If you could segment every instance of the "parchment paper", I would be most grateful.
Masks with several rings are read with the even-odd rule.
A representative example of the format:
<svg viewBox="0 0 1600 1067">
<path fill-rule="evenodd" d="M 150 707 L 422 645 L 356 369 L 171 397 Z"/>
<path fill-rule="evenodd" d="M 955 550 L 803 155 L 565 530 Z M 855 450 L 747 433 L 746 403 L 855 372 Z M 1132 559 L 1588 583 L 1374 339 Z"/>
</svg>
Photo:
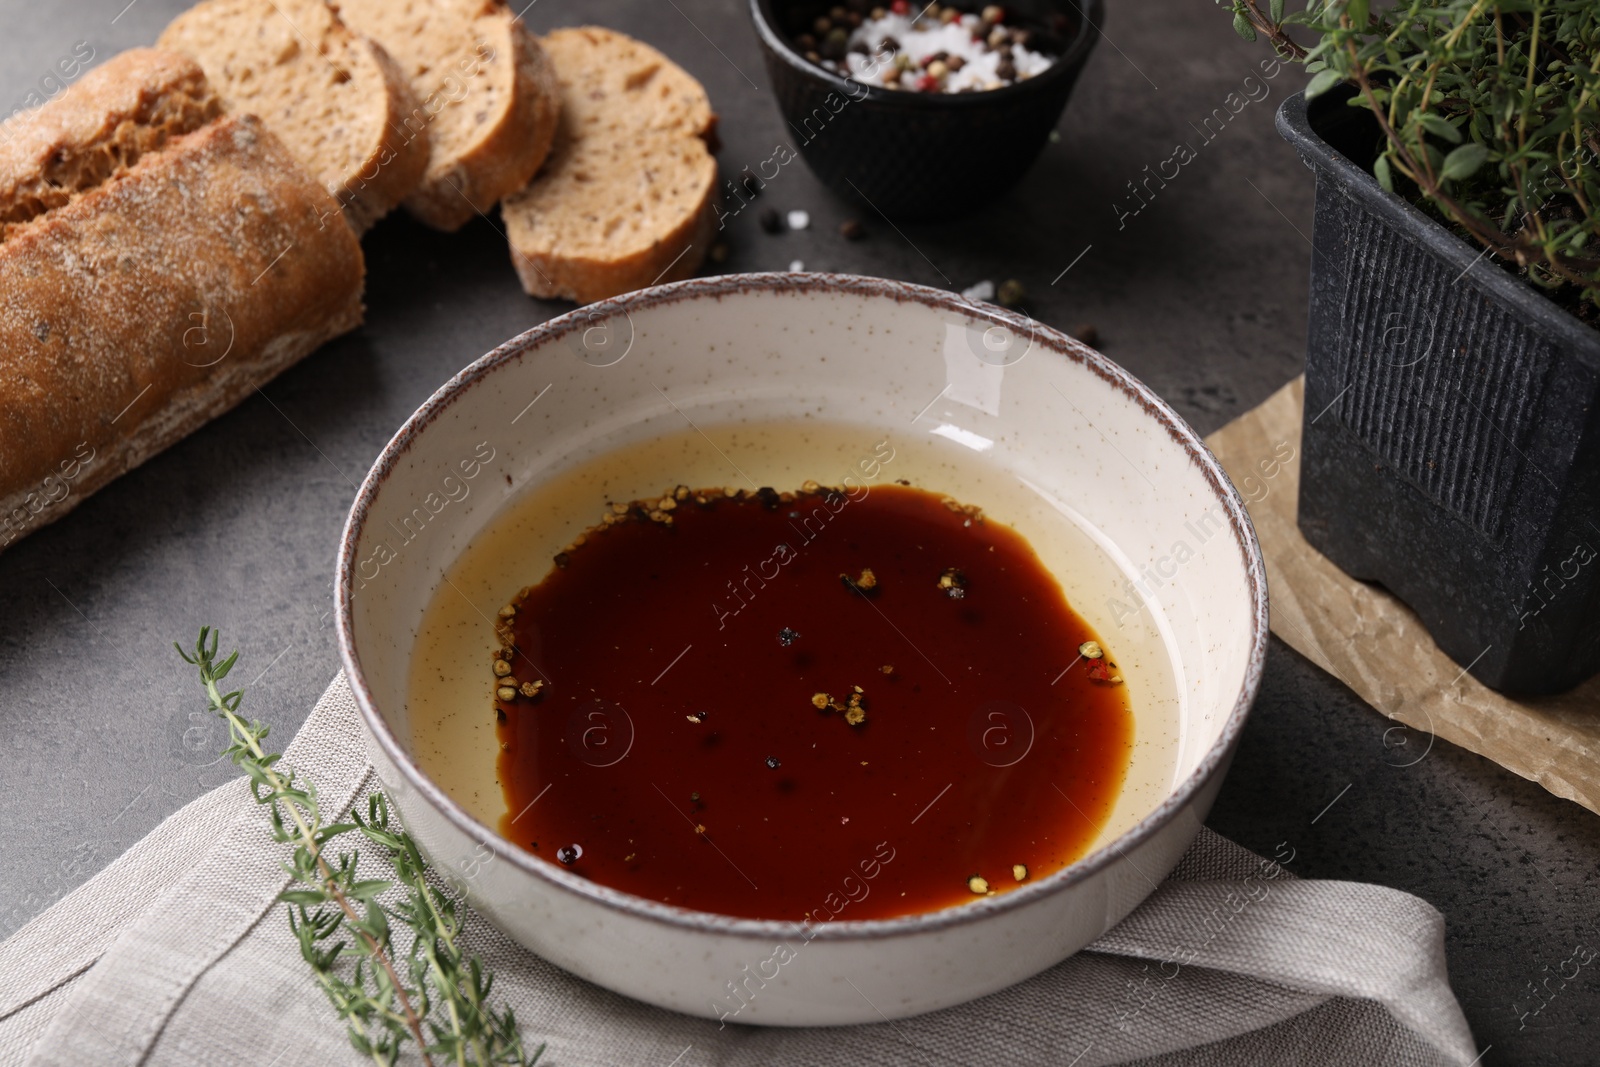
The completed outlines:
<svg viewBox="0 0 1600 1067">
<path fill-rule="evenodd" d="M 1437 647 L 1416 615 L 1386 591 L 1350 578 L 1304 540 L 1296 523 L 1304 378 L 1297 378 L 1256 408 L 1206 439 L 1243 495 L 1261 543 L 1268 576 L 1272 633 L 1347 685 L 1382 714 L 1424 734 L 1397 728 L 1385 737 L 1389 761 L 1401 766 L 1422 759 L 1432 734 L 1477 753 L 1567 799 L 1600 814 L 1600 676 L 1558 696 L 1521 700 L 1504 697 L 1480 684 Z"/>
</svg>

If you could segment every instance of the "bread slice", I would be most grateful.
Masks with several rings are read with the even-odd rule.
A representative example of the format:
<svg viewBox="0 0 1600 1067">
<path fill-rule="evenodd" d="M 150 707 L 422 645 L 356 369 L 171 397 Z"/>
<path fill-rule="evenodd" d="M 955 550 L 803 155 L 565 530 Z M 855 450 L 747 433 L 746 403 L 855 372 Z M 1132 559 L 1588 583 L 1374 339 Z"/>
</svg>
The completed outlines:
<svg viewBox="0 0 1600 1067">
<path fill-rule="evenodd" d="M 427 128 L 408 128 L 405 120 L 421 106 L 400 69 L 379 45 L 349 30 L 324 0 L 204 0 L 174 20 L 160 36 L 158 46 L 187 54 L 198 60 L 229 113 L 257 113 L 299 159 L 344 204 L 350 224 L 358 234 L 397 205 L 417 186 L 428 163 Z"/>
<path fill-rule="evenodd" d="M 46 106 L 62 114 L 20 117 L 33 125 L 17 133 L 16 145 L 47 130 L 84 132 L 83 139 L 58 143 L 65 156 L 83 161 L 74 176 L 102 167 L 105 145 L 145 145 L 136 161 L 116 164 L 98 185 L 77 181 L 67 200 L 9 227 L 0 245 L 0 526 L 0 548 L 67 513 L 84 497 L 242 400 L 268 379 L 362 319 L 363 256 L 355 233 L 339 219 L 339 205 L 254 115 L 223 117 L 186 134 L 172 135 L 205 96 L 204 84 L 183 76 L 175 101 L 148 99 L 149 81 L 116 87 L 86 81 Z M 183 72 L 185 60 L 145 56 L 119 63 L 118 70 Z M 35 188 L 49 181 L 9 173 L 10 188 Z M 141 133 L 123 129 L 140 114 L 150 116 L 151 129 Z M 12 204 L 40 198 L 13 194 Z M 98 115 L 92 103 L 112 102 Z"/>
<path fill-rule="evenodd" d="M 18 226 L 61 206 L 135 165 L 143 154 L 161 149 L 171 139 L 199 128 L 221 114 L 221 106 L 198 65 L 188 57 L 152 49 L 135 49 L 119 54 L 88 73 L 51 106 L 24 113 L 1 127 L 5 135 L 0 141 L 0 241 Z"/>
<path fill-rule="evenodd" d="M 554 64 L 562 95 L 562 117 L 546 166 L 527 187 L 501 203 L 515 269 L 526 292 L 537 297 L 562 297 L 585 303 L 664 281 L 689 277 L 701 265 L 711 240 L 717 171 L 710 147 L 716 120 L 702 86 L 658 51 L 613 30 L 586 27 L 553 31 L 541 41 Z"/>
<path fill-rule="evenodd" d="M 427 126 L 431 155 L 420 185 L 403 201 L 407 210 L 426 225 L 452 232 L 528 183 L 548 155 L 561 107 L 554 68 L 534 37 L 502 0 L 336 0 L 340 16 L 352 29 L 376 39 L 403 69 L 422 105 L 407 124 Z"/>
</svg>

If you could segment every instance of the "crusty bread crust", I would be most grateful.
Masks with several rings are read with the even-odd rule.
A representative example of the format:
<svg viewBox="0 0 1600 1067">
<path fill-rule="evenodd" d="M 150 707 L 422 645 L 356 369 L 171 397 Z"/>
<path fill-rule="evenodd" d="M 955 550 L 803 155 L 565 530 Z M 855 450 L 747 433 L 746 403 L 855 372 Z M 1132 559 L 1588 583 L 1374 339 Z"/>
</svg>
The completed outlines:
<svg viewBox="0 0 1600 1067">
<path fill-rule="evenodd" d="M 132 167 L 143 154 L 160 149 L 171 139 L 199 128 L 221 114 L 221 106 L 196 62 L 179 54 L 151 49 L 134 49 L 118 55 L 90 71 L 52 104 L 17 116 L 5 124 L 0 142 L 0 241 L 13 229 L 50 210 L 64 206 L 83 193 Z"/>
<path fill-rule="evenodd" d="M 714 228 L 713 201 L 718 173 L 710 150 L 716 120 L 702 86 L 658 51 L 615 31 L 594 27 L 555 30 L 542 41 L 555 66 L 562 93 L 562 120 L 545 167 L 526 188 L 502 202 L 502 213 L 518 279 L 530 295 L 590 302 L 653 284 L 690 277 L 704 260 Z"/>
<path fill-rule="evenodd" d="M 408 129 L 429 128 L 430 162 L 418 186 L 404 201 L 405 209 L 428 226 L 451 233 L 527 183 L 545 160 L 554 136 L 561 106 L 554 68 L 533 36 L 502 0 L 338 0 L 340 16 L 354 29 L 380 42 L 408 74 L 421 107 L 405 120 Z"/>
<path fill-rule="evenodd" d="M 358 38 L 361 46 L 369 49 L 383 74 L 384 98 L 384 118 L 376 150 L 339 197 L 345 207 L 350 224 L 358 235 L 405 200 L 418 186 L 427 170 L 430 152 L 427 132 L 408 129 L 403 118 L 415 112 L 419 102 L 402 70 L 378 43 L 366 38 Z"/>
<path fill-rule="evenodd" d="M 158 40 L 160 47 L 191 55 L 200 63 L 228 113 L 256 113 L 343 204 L 348 222 L 358 234 L 399 204 L 416 187 L 427 167 L 429 155 L 427 129 L 408 129 L 405 121 L 420 105 L 403 71 L 379 44 L 350 30 L 324 0 L 203 0 L 168 24 Z"/>
<path fill-rule="evenodd" d="M 15 229 L 0 250 L 0 442 L 0 547 L 66 513 L 82 498 L 229 408 L 328 339 L 359 325 L 364 268 L 359 243 L 349 227 L 333 219 L 338 205 L 255 116 L 224 117 L 147 155 L 122 174 Z"/>
</svg>

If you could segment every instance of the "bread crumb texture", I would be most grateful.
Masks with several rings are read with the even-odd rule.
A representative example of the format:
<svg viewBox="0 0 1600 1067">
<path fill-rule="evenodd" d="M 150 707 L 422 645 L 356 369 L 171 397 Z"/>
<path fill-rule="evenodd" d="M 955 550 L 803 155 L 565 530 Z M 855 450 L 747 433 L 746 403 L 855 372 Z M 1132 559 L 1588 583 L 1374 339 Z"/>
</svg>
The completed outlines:
<svg viewBox="0 0 1600 1067">
<path fill-rule="evenodd" d="M 585 27 L 554 31 L 540 41 L 555 67 L 563 108 L 548 161 L 528 187 L 505 200 L 502 209 L 514 265 L 525 290 L 532 295 L 590 302 L 664 281 L 690 277 L 703 260 L 712 235 L 716 164 L 709 147 L 716 121 L 703 87 L 658 51 L 613 30 Z"/>
<path fill-rule="evenodd" d="M 200 63 L 228 113 L 255 113 L 344 206 L 350 223 L 359 233 L 402 201 L 417 185 L 428 162 L 428 129 L 407 127 L 405 120 L 420 106 L 401 68 L 374 42 L 351 31 L 324 0 L 204 0 L 175 19 L 160 36 L 159 46 L 192 56 Z"/>
<path fill-rule="evenodd" d="M 376 39 L 403 70 L 420 104 L 405 120 L 408 129 L 426 127 L 430 145 L 429 163 L 418 187 L 405 199 L 405 206 L 416 218 L 440 230 L 453 231 L 528 183 L 548 155 L 559 117 L 560 99 L 553 65 L 532 35 L 506 4 L 493 0 L 339 0 L 339 15 L 352 29 Z"/>
</svg>

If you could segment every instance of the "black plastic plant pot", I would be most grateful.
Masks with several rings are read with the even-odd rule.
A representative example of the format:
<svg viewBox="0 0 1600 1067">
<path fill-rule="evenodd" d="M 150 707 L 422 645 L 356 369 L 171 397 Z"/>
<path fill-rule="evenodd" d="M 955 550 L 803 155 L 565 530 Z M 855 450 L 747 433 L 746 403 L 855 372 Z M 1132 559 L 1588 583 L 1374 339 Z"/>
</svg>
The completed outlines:
<svg viewBox="0 0 1600 1067">
<path fill-rule="evenodd" d="M 1339 89 L 1308 104 L 1300 94 L 1284 101 L 1276 126 L 1316 176 L 1299 524 L 1307 540 L 1353 578 L 1383 584 L 1417 613 L 1440 647 L 1484 684 L 1507 693 L 1531 695 L 1565 691 L 1600 667 L 1600 334 L 1418 209 L 1381 189 L 1369 171 L 1382 135 L 1365 111 L 1347 106 L 1348 92 Z"/>
<path fill-rule="evenodd" d="M 793 135 L 793 145 L 820 180 L 837 194 L 861 202 L 895 222 L 953 218 L 971 211 L 1014 185 L 1035 161 L 1062 114 L 1077 79 L 1099 37 L 1104 15 L 1102 0 L 1012 0 L 1004 6 L 1020 18 L 1042 23 L 1059 18 L 1071 27 L 1063 49 L 1050 67 L 1028 80 L 992 90 L 945 94 L 893 90 L 849 80 L 812 63 L 795 50 L 787 31 L 797 12 L 826 11 L 829 5 L 818 0 L 748 0 L 776 101 Z"/>
</svg>

